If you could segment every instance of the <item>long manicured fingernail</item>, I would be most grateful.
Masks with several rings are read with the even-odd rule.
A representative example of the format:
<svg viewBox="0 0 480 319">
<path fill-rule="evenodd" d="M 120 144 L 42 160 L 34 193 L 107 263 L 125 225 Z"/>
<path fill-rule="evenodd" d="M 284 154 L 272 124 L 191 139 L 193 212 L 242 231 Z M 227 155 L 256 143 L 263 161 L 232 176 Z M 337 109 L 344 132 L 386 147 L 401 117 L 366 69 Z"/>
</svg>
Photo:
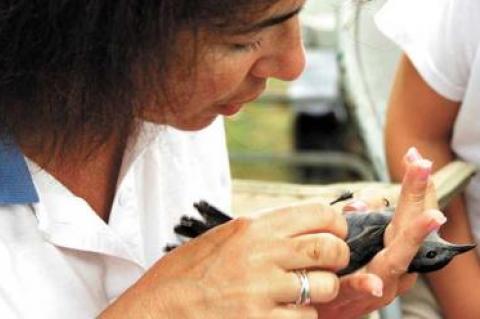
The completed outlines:
<svg viewBox="0 0 480 319">
<path fill-rule="evenodd" d="M 419 169 L 419 178 L 422 180 L 427 180 L 431 174 L 432 169 L 432 165 L 433 165 L 432 161 L 424 159 L 420 159 L 415 162 L 416 165 Z"/>
<path fill-rule="evenodd" d="M 383 296 L 383 282 L 379 279 L 377 279 L 372 282 L 372 289 L 371 294 L 376 297 L 380 297 L 379 298 Z"/>
<path fill-rule="evenodd" d="M 358 200 L 354 200 L 346 205 L 343 210 L 346 212 L 366 212 L 368 211 L 368 207 L 366 203 L 364 201 L 360 200 L 356 199 Z"/>
<path fill-rule="evenodd" d="M 417 160 L 421 160 L 422 158 L 422 157 L 418 151 L 415 147 L 410 147 L 412 148 L 409 148 L 406 154 L 406 159 L 411 163 Z"/>
</svg>

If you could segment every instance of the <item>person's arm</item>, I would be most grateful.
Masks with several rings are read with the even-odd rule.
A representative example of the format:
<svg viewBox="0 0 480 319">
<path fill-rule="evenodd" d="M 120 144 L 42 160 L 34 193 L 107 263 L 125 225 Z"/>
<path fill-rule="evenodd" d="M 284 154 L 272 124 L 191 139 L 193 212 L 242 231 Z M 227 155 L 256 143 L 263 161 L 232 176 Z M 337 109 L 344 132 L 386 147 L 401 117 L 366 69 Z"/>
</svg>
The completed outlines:
<svg viewBox="0 0 480 319">
<path fill-rule="evenodd" d="M 335 299 L 339 289 L 339 279 L 334 273 L 348 264 L 348 247 L 343 239 L 347 233 L 347 226 L 345 218 L 328 206 L 316 202 L 277 209 L 253 219 L 239 218 L 214 228 L 202 235 L 178 247 L 159 260 L 136 284 L 131 287 L 100 315 L 101 319 L 118 318 L 203 318 L 216 319 L 233 317 L 238 318 L 316 318 L 314 306 L 292 307 L 288 305 L 295 303 L 299 295 L 300 285 L 296 270 L 307 269 L 310 282 L 312 303 L 325 303 Z"/>
<path fill-rule="evenodd" d="M 434 161 L 434 172 L 455 158 L 450 146 L 453 125 L 461 104 L 449 100 L 436 93 L 421 77 L 408 58 L 404 55 L 400 63 L 391 95 L 387 114 L 386 133 L 386 143 L 387 159 L 392 179 L 398 181 L 402 178 L 404 168 L 399 160 L 409 147 L 415 146 L 423 156 Z M 480 294 L 480 269 L 478 260 L 474 250 L 458 257 L 449 265 L 440 271 L 432 273 L 427 276 L 430 285 L 439 302 L 446 319 L 457 319 L 480 318 L 480 304 L 477 299 Z M 468 243 L 474 241 L 471 234 L 464 203 L 462 198 L 455 198 L 445 212 L 448 221 L 441 229 L 442 236 L 447 240 L 460 243 Z"/>
</svg>

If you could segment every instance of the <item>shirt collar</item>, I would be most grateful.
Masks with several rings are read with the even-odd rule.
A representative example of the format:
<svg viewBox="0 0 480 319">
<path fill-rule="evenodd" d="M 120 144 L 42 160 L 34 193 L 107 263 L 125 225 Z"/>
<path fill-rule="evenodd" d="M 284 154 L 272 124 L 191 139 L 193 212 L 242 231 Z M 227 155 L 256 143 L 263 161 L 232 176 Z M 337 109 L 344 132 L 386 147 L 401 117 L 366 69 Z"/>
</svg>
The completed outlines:
<svg viewBox="0 0 480 319">
<path fill-rule="evenodd" d="M 12 140 L 8 138 L 0 139 L 0 204 L 28 204 L 35 203 L 39 201 L 38 195 L 34 185 L 24 157 L 19 148 Z"/>
<path fill-rule="evenodd" d="M 25 159 L 18 145 L 10 137 L 4 137 L 0 139 L 0 205 L 11 204 L 30 204 L 39 202 L 39 196 L 32 180 L 31 174 Z M 122 180 L 124 175 L 126 174 L 126 170 L 146 147 L 152 143 L 159 136 L 158 132 L 165 129 L 164 126 L 144 121 L 139 120 L 142 128 L 138 136 L 131 137 L 130 143 L 132 148 L 122 164 L 122 169 L 119 180 Z"/>
</svg>

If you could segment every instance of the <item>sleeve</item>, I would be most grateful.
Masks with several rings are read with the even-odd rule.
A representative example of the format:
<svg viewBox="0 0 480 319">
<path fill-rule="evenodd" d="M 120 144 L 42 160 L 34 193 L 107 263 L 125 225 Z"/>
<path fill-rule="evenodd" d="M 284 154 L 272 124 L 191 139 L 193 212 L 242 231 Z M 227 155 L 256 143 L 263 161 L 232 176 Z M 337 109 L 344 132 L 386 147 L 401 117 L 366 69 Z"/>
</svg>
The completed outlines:
<svg viewBox="0 0 480 319">
<path fill-rule="evenodd" d="M 470 70 L 476 55 L 480 37 L 480 1 L 476 0 L 388 0 L 376 17 L 376 24 L 380 30 L 406 53 L 422 77 L 436 92 L 452 101 L 462 101 L 470 75 Z"/>
</svg>

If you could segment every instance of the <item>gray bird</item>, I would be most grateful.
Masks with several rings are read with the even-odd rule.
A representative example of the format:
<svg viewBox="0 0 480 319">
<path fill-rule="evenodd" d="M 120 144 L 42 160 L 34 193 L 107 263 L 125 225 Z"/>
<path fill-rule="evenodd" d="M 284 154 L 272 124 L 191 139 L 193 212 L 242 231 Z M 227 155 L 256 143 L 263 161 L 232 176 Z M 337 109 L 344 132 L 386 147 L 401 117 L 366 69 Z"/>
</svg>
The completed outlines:
<svg viewBox="0 0 480 319">
<path fill-rule="evenodd" d="M 359 269 L 367 264 L 384 247 L 383 240 L 385 229 L 392 219 L 393 209 L 387 207 L 384 211 L 367 213 L 348 213 L 346 216 L 348 227 L 348 233 L 346 241 L 350 249 L 350 261 L 348 266 L 337 273 L 340 275 L 347 275 Z M 423 273 L 438 270 L 445 266 L 457 255 L 473 249 L 476 245 L 474 244 L 458 245 L 447 242 L 439 237 L 437 233 L 432 233 L 423 243 L 408 268 L 408 272 L 416 272 Z M 189 238 L 194 238 L 202 234 L 208 230 L 231 220 L 231 217 L 204 201 L 194 204 L 194 205 L 204 219 L 203 221 L 190 217 L 182 217 L 180 224 L 175 227 L 174 231 L 179 235 Z M 348 196 L 342 195 L 342 198 L 331 203 L 331 204 L 348 199 Z M 166 251 L 172 250 L 176 246 L 167 246 Z"/>
<path fill-rule="evenodd" d="M 346 268 L 340 271 L 338 275 L 345 275 L 353 272 L 364 266 L 384 247 L 383 240 L 385 229 L 390 222 L 394 209 L 388 207 L 380 212 L 360 213 L 350 213 L 346 215 L 348 227 L 348 235 L 346 241 L 351 251 L 350 263 Z M 458 245 L 447 242 L 439 237 L 438 233 L 433 232 L 425 240 L 409 266 L 408 271 L 424 273 L 438 270 L 445 266 L 456 256 L 474 248 L 475 244 Z M 445 207 L 450 200 L 464 189 L 471 177 L 475 174 L 477 169 L 475 165 L 459 161 L 454 161 L 444 167 L 432 176 L 432 181 L 435 187 L 440 207 Z M 184 216 L 174 230 L 179 236 L 193 238 L 216 226 L 229 221 L 231 217 L 205 202 L 193 204 L 204 220 Z M 387 207 L 390 202 L 396 203 L 400 192 L 401 184 L 376 183 L 377 187 L 389 193 L 390 201 L 386 201 Z M 353 197 L 353 192 L 344 192 L 329 204 L 333 205 L 338 202 L 344 201 Z M 359 190 L 365 184 L 349 184 L 349 186 Z M 174 249 L 176 245 L 172 245 L 165 248 L 166 251 Z M 299 187 L 294 188 L 297 193 Z"/>
<path fill-rule="evenodd" d="M 348 227 L 348 235 L 346 241 L 350 249 L 350 260 L 349 265 L 337 273 L 340 275 L 345 275 L 353 272 L 366 265 L 384 246 L 383 241 L 385 229 L 391 221 L 393 213 L 393 208 L 387 208 L 382 212 L 359 213 L 350 213 L 346 215 Z M 426 239 L 409 265 L 408 272 L 413 272 L 424 273 L 439 270 L 445 266 L 457 255 L 468 251 L 474 248 L 476 244 L 468 244 L 462 245 L 449 243 L 441 238 L 437 232 L 432 232 Z"/>
</svg>

